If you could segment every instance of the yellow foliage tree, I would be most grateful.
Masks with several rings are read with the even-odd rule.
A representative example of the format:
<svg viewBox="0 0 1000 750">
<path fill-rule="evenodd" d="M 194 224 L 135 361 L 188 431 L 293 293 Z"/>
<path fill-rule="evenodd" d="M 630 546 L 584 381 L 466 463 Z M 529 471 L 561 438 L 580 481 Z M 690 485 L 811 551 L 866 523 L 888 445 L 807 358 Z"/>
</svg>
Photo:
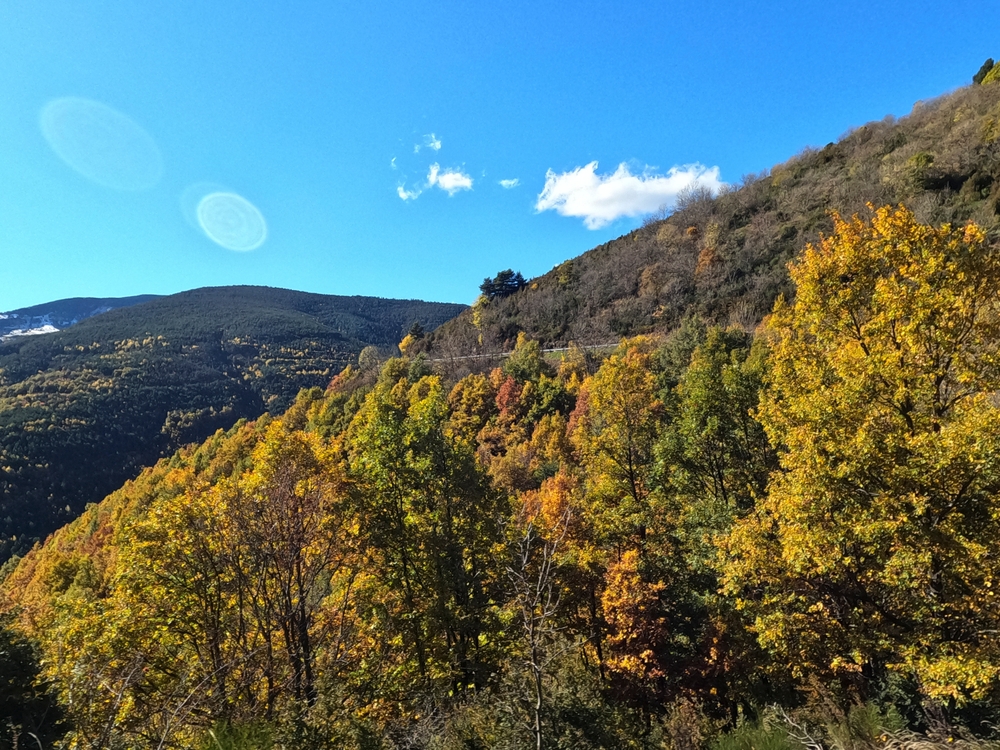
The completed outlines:
<svg viewBox="0 0 1000 750">
<path fill-rule="evenodd" d="M 994 592 L 1000 581 L 1000 563 L 994 551 L 1000 535 L 1000 414 L 995 397 L 1000 381 L 1000 257 L 977 227 L 923 226 L 906 208 L 874 210 L 870 220 L 835 218 L 835 232 L 807 250 L 790 268 L 797 289 L 794 304 L 779 301 L 765 328 L 771 347 L 771 375 L 758 415 L 780 453 L 781 470 L 773 475 L 767 497 L 736 526 L 726 542 L 725 586 L 754 617 L 758 639 L 801 674 L 811 672 L 858 688 L 881 669 L 897 669 L 916 677 L 927 695 L 961 701 L 985 697 L 1000 681 L 1000 602 Z"/>
<path fill-rule="evenodd" d="M 649 521 L 650 472 L 653 460 L 653 451 L 664 409 L 657 397 L 657 385 L 650 361 L 651 341 L 636 338 L 610 356 L 595 375 L 584 382 L 573 419 L 572 440 L 585 471 L 590 520 L 603 543 L 622 549 L 621 545 L 635 543 L 644 538 Z"/>
</svg>

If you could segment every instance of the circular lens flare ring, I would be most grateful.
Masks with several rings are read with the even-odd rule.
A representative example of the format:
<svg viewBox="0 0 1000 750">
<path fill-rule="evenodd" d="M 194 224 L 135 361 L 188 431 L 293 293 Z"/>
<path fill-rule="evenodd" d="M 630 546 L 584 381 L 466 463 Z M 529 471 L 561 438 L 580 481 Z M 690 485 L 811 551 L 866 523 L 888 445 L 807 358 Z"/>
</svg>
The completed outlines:
<svg viewBox="0 0 1000 750">
<path fill-rule="evenodd" d="M 201 228 L 212 241 L 227 249 L 243 252 L 253 250 L 261 246 L 267 238 L 267 228 L 263 215 L 253 204 L 238 194 L 229 192 L 213 192 L 204 196 L 198 204 L 196 212 L 198 222 Z"/>
</svg>

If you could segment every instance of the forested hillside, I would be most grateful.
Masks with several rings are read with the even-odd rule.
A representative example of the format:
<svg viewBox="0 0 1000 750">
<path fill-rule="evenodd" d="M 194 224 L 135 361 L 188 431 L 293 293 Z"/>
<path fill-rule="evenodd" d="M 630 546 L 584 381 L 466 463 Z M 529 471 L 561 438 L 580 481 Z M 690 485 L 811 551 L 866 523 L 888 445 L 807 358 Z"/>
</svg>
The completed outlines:
<svg viewBox="0 0 1000 750">
<path fill-rule="evenodd" d="M 262 287 L 226 287 L 190 291 L 92 317 L 62 332 L 11 339 L 0 347 L 0 558 L 29 548 L 36 541 L 78 515 L 87 503 L 98 501 L 147 466 L 188 442 L 198 441 L 242 418 L 256 418 L 266 411 L 283 412 L 301 389 L 325 384 L 346 364 L 355 360 L 366 345 L 393 348 L 416 321 L 429 330 L 463 309 L 461 305 L 310 294 Z"/>
<path fill-rule="evenodd" d="M 283 416 L 242 423 L 156 464 L 27 555 L 2 583 L 3 600 L 14 632 L 38 645 L 45 691 L 30 705 L 56 703 L 64 713 L 72 747 L 91 748 L 776 748 L 988 748 L 1000 717 L 1000 561 L 995 553 L 1000 526 L 1000 251 L 976 224 L 922 225 L 908 209 L 888 207 L 834 222 L 830 236 L 804 250 L 789 272 L 795 301 L 780 301 L 756 335 L 689 319 L 669 337 L 630 337 L 600 363 L 576 347 L 552 361 L 524 334 L 501 367 L 446 383 L 420 356 L 345 368 L 323 389 L 305 390 Z M 7 733 L 45 724 L 29 711 Z"/>
<path fill-rule="evenodd" d="M 832 229 L 831 209 L 848 216 L 865 211 L 865 205 L 907 204 L 921 220 L 934 223 L 974 219 L 989 233 L 996 231 L 1000 206 L 1000 86 L 992 79 L 915 106 L 910 116 L 866 124 L 820 149 L 811 149 L 761 174 L 747 176 L 717 197 L 696 192 L 681 198 L 676 212 L 559 265 L 515 294 L 480 300 L 472 309 L 441 328 L 423 344 L 436 357 L 463 356 L 475 351 L 510 350 L 520 330 L 546 345 L 605 343 L 624 336 L 673 330 L 685 316 L 696 315 L 722 325 L 734 324 L 752 329 L 771 308 L 779 293 L 791 291 L 785 265 L 802 247 Z"/>
</svg>

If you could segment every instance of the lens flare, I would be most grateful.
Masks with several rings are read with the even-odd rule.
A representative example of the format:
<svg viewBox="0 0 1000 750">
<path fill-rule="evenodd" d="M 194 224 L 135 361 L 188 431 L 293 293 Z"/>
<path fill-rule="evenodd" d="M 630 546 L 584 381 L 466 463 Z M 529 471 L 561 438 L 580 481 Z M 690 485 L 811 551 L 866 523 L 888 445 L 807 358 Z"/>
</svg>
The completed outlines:
<svg viewBox="0 0 1000 750">
<path fill-rule="evenodd" d="M 199 233 L 203 231 L 198 216 L 198 207 L 202 199 L 211 193 L 229 193 L 234 192 L 229 186 L 215 182 L 201 181 L 187 186 L 179 196 L 179 205 L 185 222 Z"/>
<path fill-rule="evenodd" d="M 145 130 L 126 115 L 102 103 L 77 97 L 65 97 L 50 101 L 41 109 L 39 121 L 41 132 L 56 155 L 70 167 L 85 177 L 105 187 L 126 191 L 136 191 L 150 189 L 158 183 L 163 173 L 163 159 L 155 141 Z"/>
<path fill-rule="evenodd" d="M 199 225 L 210 239 L 225 248 L 236 251 L 249 251 L 260 247 L 266 239 L 267 233 L 266 223 L 262 214 L 254 205 L 238 194 L 227 192 L 213 192 L 203 197 L 198 204 L 196 213 Z"/>
</svg>

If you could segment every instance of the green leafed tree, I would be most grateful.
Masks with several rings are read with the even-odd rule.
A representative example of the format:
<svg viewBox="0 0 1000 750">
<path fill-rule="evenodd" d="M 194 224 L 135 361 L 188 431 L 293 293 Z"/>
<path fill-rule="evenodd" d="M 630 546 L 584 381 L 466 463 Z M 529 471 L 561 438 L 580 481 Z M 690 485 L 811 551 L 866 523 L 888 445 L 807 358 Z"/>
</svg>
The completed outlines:
<svg viewBox="0 0 1000 750">
<path fill-rule="evenodd" d="M 511 295 L 519 291 L 526 286 L 526 281 L 520 272 L 515 272 L 511 269 L 507 269 L 499 272 L 493 279 L 486 278 L 480 286 L 480 290 L 487 299 L 503 298 Z"/>
<path fill-rule="evenodd" d="M 993 69 L 995 65 L 993 58 L 988 58 L 983 64 L 973 78 L 973 84 L 980 84 L 984 82 L 984 80 L 990 73 Z"/>
<path fill-rule="evenodd" d="M 497 640 L 487 636 L 501 574 L 496 557 L 502 511 L 499 496 L 489 488 L 484 472 L 476 465 L 471 446 L 448 430 L 448 397 L 438 376 L 423 376 L 413 383 L 406 377 L 405 362 L 391 359 L 348 431 L 347 448 L 359 501 L 361 539 L 372 562 L 373 575 L 364 583 L 371 619 L 388 635 L 386 658 L 396 665 L 382 687 L 388 695 L 394 688 L 407 693 L 417 686 L 440 694 L 483 685 L 494 668 L 491 652 Z"/>
</svg>

